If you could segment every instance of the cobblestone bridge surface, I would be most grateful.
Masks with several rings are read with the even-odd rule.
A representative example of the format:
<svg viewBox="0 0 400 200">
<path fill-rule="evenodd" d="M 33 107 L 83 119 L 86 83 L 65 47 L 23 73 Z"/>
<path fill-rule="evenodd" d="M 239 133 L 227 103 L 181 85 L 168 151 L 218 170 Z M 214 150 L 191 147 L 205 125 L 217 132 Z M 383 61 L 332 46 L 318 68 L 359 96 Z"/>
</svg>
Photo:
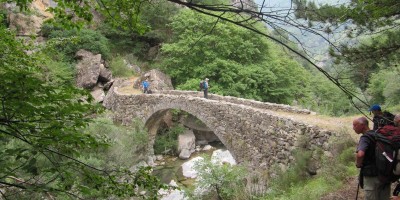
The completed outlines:
<svg viewBox="0 0 400 200">
<path fill-rule="evenodd" d="M 324 151 L 329 151 L 329 146 L 328 141 L 335 133 L 282 116 L 272 111 L 278 111 L 308 115 L 312 112 L 285 105 L 260 102 L 252 100 L 209 94 L 209 99 L 204 99 L 199 92 L 191 91 L 160 91 L 155 94 L 144 94 L 128 95 L 118 92 L 118 87 L 112 87 L 107 95 L 103 104 L 105 107 L 114 111 L 116 120 L 126 124 L 130 123 L 134 118 L 138 118 L 143 121 L 149 132 L 151 140 L 149 149 L 152 149 L 156 133 L 163 116 L 170 109 L 179 109 L 187 112 L 198 118 L 211 129 L 232 154 L 238 163 L 242 163 L 247 164 L 255 168 L 267 169 L 275 165 L 286 166 L 294 160 L 293 150 L 300 147 L 311 150 L 320 149 Z"/>
</svg>

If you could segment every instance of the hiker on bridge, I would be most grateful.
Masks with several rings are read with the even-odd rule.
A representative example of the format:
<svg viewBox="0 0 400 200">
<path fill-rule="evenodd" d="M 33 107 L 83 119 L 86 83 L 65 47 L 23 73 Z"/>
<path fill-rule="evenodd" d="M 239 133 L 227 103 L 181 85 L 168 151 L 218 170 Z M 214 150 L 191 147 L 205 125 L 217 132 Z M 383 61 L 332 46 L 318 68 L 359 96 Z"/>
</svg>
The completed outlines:
<svg viewBox="0 0 400 200">
<path fill-rule="evenodd" d="M 142 90 L 144 94 L 148 94 L 149 93 L 149 89 L 150 85 L 147 79 L 147 78 L 143 81 L 142 82 Z"/>
<path fill-rule="evenodd" d="M 367 118 L 363 117 L 359 117 L 353 121 L 353 130 L 358 134 L 363 134 L 360 138 L 356 153 L 356 164 L 357 168 L 360 168 L 359 186 L 364 189 L 365 193 L 365 200 L 381 200 L 390 198 L 390 183 L 382 183 L 378 178 L 377 168 L 375 164 L 375 142 L 370 139 L 366 134 L 370 131 Z"/>
<path fill-rule="evenodd" d="M 203 80 L 203 84 L 202 88 L 204 92 L 204 98 L 208 99 L 208 92 L 209 84 L 208 83 L 209 79 L 207 78 L 205 78 L 204 82 Z"/>
</svg>

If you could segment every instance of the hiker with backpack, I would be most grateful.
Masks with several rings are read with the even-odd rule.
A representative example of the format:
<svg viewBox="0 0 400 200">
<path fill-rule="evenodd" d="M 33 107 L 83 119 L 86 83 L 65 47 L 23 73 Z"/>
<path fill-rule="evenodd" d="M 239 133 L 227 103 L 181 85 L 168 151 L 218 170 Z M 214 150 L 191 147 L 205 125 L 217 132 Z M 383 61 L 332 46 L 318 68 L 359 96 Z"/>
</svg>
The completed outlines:
<svg viewBox="0 0 400 200">
<path fill-rule="evenodd" d="M 358 134 L 363 134 L 360 138 L 356 153 L 356 164 L 357 168 L 360 168 L 359 186 L 364 189 L 365 193 L 365 200 L 385 200 L 390 198 L 390 182 L 381 181 L 378 175 L 378 168 L 375 163 L 376 163 L 375 157 L 376 149 L 376 144 L 373 138 L 370 137 L 371 131 L 369 127 L 367 118 L 363 117 L 359 117 L 353 121 L 353 130 Z"/>
<path fill-rule="evenodd" d="M 208 96 L 208 91 L 209 85 L 208 83 L 209 79 L 207 78 L 205 78 L 205 80 L 200 82 L 200 89 L 203 90 L 204 94 L 204 98 L 206 98 L 207 100 Z"/>
<path fill-rule="evenodd" d="M 368 111 L 373 113 L 373 129 L 374 131 L 378 129 L 380 126 L 382 127 L 389 124 L 394 125 L 393 123 L 394 115 L 391 113 L 387 111 L 382 111 L 381 107 L 377 104 L 373 104 Z"/>
<path fill-rule="evenodd" d="M 400 200 L 400 184 L 399 182 L 393 191 L 392 195 L 394 195 L 391 198 L 391 200 Z M 396 127 L 400 129 L 400 114 L 396 114 L 398 115 L 395 115 L 394 119 L 394 123 Z"/>
</svg>

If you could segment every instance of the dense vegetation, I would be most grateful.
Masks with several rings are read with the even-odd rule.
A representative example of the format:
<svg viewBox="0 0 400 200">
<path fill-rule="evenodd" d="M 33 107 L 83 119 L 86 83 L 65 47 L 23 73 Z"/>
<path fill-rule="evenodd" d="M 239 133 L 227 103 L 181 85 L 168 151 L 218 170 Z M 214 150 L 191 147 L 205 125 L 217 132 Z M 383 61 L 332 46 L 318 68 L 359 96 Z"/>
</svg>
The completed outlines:
<svg viewBox="0 0 400 200">
<path fill-rule="evenodd" d="M 157 190 L 163 186 L 149 172 L 147 168 L 132 172 L 129 168 L 145 159 L 147 136 L 142 124 L 138 123 L 125 127 L 114 124 L 108 116 L 98 117 L 103 109 L 91 104 L 91 98 L 87 92 L 74 87 L 74 53 L 81 48 L 102 54 L 117 77 L 133 75 L 124 62 L 140 64 L 142 69 L 157 68 L 170 75 L 176 88 L 184 90 L 197 90 L 200 79 L 209 78 L 212 93 L 301 106 L 324 114 L 341 116 L 356 113 L 354 106 L 333 82 L 341 84 L 369 103 L 379 103 L 399 109 L 400 97 L 400 73 L 398 51 L 400 45 L 398 21 L 394 20 L 399 9 L 395 1 L 361 0 L 338 8 L 327 5 L 320 6 L 304 1 L 296 1 L 297 9 L 296 16 L 309 21 L 310 27 L 316 22 L 330 22 L 333 27 L 352 21 L 349 44 L 330 50 L 334 61 L 326 70 L 336 77 L 337 82 L 328 79 L 290 52 L 268 39 L 265 35 L 272 37 L 282 36 L 280 30 L 271 30 L 256 20 L 244 20 L 243 16 L 216 11 L 208 5 L 227 1 L 199 1 L 183 2 L 176 0 L 156 2 L 147 2 L 123 0 L 105 1 L 98 10 L 104 23 L 85 27 L 84 22 L 93 18 L 89 1 L 79 4 L 75 1 L 63 0 L 58 7 L 49 9 L 56 13 L 56 17 L 42 27 L 42 34 L 48 39 L 43 46 L 31 46 L 29 40 L 18 40 L 14 32 L 9 30 L 5 11 L 0 11 L 0 73 L 2 80 L 0 87 L 1 106 L 0 114 L 0 174 L 1 194 L 6 198 L 17 199 L 40 198 L 44 196 L 64 199 L 89 198 L 126 198 L 140 195 L 140 191 L 147 190 L 146 198 L 155 198 Z M 307 188 L 316 185 L 321 186 L 312 198 L 317 198 L 333 187 L 338 187 L 343 177 L 354 174 L 354 168 L 349 166 L 351 152 L 346 145 L 338 159 L 324 161 L 325 171 L 315 179 L 308 179 L 304 183 L 304 160 L 308 159 L 307 154 L 299 155 L 298 164 L 279 176 L 279 180 L 270 182 L 272 193 L 262 198 L 301 198 Z M 198 168 L 204 173 L 204 184 L 209 184 L 221 198 L 230 199 L 235 193 L 243 190 L 240 180 L 245 172 L 241 168 L 230 169 L 207 162 Z M 175 139 L 182 130 L 178 127 L 169 130 L 156 141 L 155 152 L 176 148 Z M 203 14 L 198 10 L 182 9 L 172 3 L 197 5 L 204 10 L 210 9 L 212 14 Z M 21 8 L 25 8 L 30 1 L 15 0 Z M 255 30 L 233 24 L 228 21 L 242 22 Z M 299 52 L 297 47 L 289 43 L 283 43 Z M 214 170 L 210 176 L 206 175 L 208 167 Z M 64 12 L 68 7 L 76 12 Z M 227 177 L 221 181 L 220 176 Z M 217 17 L 225 16 L 225 20 Z"/>
</svg>

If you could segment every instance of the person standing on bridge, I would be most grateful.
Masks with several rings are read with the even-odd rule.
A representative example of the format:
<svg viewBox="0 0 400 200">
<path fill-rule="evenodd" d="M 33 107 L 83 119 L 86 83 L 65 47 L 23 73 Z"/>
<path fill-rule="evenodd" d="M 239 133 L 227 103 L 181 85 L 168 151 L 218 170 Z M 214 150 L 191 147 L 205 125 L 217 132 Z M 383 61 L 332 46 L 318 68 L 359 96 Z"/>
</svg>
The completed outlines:
<svg viewBox="0 0 400 200">
<path fill-rule="evenodd" d="M 144 94 L 145 94 L 149 93 L 149 89 L 150 85 L 147 79 L 147 77 L 142 83 L 142 89 Z"/>
<path fill-rule="evenodd" d="M 363 117 L 359 117 L 353 121 L 353 130 L 358 134 L 362 134 L 359 141 L 356 152 L 356 167 L 360 169 L 359 186 L 364 189 L 365 193 L 365 200 L 382 200 L 390 198 L 390 184 L 385 183 L 381 183 L 378 177 L 377 168 L 375 164 L 375 142 L 370 139 L 367 134 L 370 130 L 367 118 Z"/>
<path fill-rule="evenodd" d="M 203 81 L 203 88 L 204 94 L 204 98 L 208 99 L 208 92 L 209 84 L 208 83 L 209 79 L 208 78 L 204 78 L 206 79 Z"/>
</svg>

